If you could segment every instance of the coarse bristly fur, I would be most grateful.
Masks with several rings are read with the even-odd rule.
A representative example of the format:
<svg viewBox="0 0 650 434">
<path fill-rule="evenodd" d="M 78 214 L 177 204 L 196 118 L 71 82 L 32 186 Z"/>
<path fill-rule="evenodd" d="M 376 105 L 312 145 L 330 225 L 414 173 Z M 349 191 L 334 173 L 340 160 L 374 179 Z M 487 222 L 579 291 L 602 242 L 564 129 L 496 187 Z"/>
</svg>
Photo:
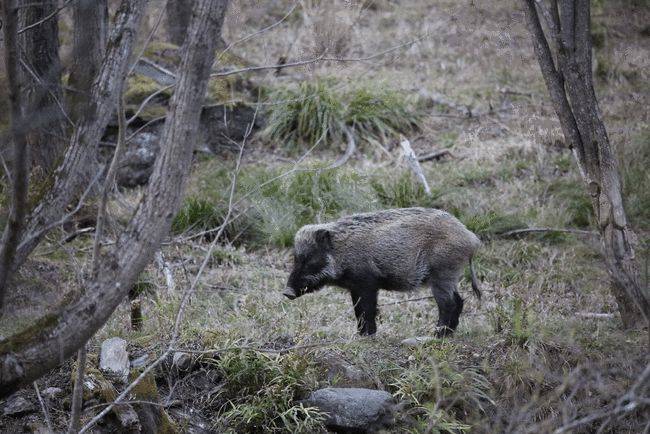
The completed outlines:
<svg viewBox="0 0 650 434">
<path fill-rule="evenodd" d="M 424 285 L 430 285 L 439 308 L 438 335 L 450 334 L 458 326 L 458 318 L 463 308 L 463 300 L 457 292 L 457 285 L 465 265 L 469 263 L 474 293 L 480 298 L 480 292 L 471 261 L 472 257 L 481 243 L 477 236 L 450 214 L 442 210 L 422 208 L 405 208 L 350 215 L 330 223 L 306 225 L 296 233 L 294 241 L 294 265 L 284 294 L 291 299 L 319 289 L 325 285 L 336 285 L 349 290 L 354 304 L 360 334 L 372 334 L 376 332 L 375 316 L 378 290 L 409 291 Z"/>
</svg>

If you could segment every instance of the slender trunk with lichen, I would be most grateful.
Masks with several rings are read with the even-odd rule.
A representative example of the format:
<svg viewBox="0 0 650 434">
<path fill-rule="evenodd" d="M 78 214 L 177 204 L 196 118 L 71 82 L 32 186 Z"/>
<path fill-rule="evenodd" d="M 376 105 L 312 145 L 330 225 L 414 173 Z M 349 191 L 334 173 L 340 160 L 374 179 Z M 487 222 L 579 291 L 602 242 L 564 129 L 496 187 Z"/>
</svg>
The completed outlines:
<svg viewBox="0 0 650 434">
<path fill-rule="evenodd" d="M 593 86 L 590 32 L 590 0 L 566 0 L 559 3 L 555 0 L 548 3 L 531 0 L 523 0 L 529 28 L 542 73 L 565 137 L 570 144 L 591 199 L 602 243 L 603 254 L 612 283 L 612 292 L 617 302 L 622 323 L 626 329 L 650 324 L 650 297 L 641 284 L 639 265 L 635 253 L 638 239 L 628 223 L 623 203 L 622 187 L 617 158 L 606 131 Z M 540 20 L 540 15 L 544 17 L 555 51 L 555 60 Z"/>
<path fill-rule="evenodd" d="M 16 1 L 7 0 L 2 3 L 2 16 L 4 24 L 5 61 L 9 88 L 11 121 L 11 136 L 13 143 L 11 195 L 11 208 L 8 221 L 4 229 L 0 245 L 0 317 L 3 311 L 5 295 L 11 276 L 11 267 L 14 262 L 20 239 L 23 231 L 25 215 L 27 210 L 27 195 L 29 180 L 28 172 L 27 155 L 28 144 L 26 131 L 24 127 L 27 121 L 26 115 L 21 103 L 19 87 L 19 49 L 16 26 L 18 14 L 18 6 Z"/>
<path fill-rule="evenodd" d="M 21 126 L 27 130 L 28 147 L 32 167 L 40 167 L 44 174 L 50 174 L 59 163 L 65 147 L 66 135 L 65 123 L 67 116 L 63 103 L 61 83 L 61 65 L 59 57 L 59 46 L 58 23 L 57 19 L 46 19 L 57 10 L 56 2 L 45 2 L 39 3 L 28 0 L 21 0 L 18 15 L 18 42 L 20 54 L 18 59 L 21 81 L 20 91 L 21 103 L 29 115 L 29 124 Z"/>
<path fill-rule="evenodd" d="M 76 0 L 72 5 L 74 27 L 73 28 L 73 43 L 72 56 L 73 62 L 70 68 L 68 83 L 68 96 L 67 101 L 71 117 L 76 121 L 82 117 L 83 113 L 89 105 L 92 83 L 100 69 L 105 54 L 108 37 L 108 8 L 106 0 Z"/>
</svg>

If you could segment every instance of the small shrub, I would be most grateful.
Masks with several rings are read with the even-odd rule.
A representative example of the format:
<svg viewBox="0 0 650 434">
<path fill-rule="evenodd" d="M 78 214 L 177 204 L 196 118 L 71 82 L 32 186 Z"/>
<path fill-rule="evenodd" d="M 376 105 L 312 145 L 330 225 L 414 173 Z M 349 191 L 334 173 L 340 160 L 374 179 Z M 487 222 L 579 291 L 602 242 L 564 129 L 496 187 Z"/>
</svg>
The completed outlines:
<svg viewBox="0 0 650 434">
<path fill-rule="evenodd" d="M 485 413 L 488 407 L 494 405 L 490 383 L 483 373 L 478 368 L 470 367 L 461 368 L 455 364 L 457 358 L 453 347 L 434 343 L 418 348 L 412 356 L 412 363 L 401 371 L 399 375 L 390 385 L 398 399 L 410 405 L 407 412 L 411 419 L 410 424 L 415 432 L 422 432 L 421 428 L 431 427 L 426 432 L 446 432 L 450 430 L 461 432 L 467 431 L 472 427 L 461 421 L 467 421 L 473 416 L 477 417 Z"/>
<path fill-rule="evenodd" d="M 316 409 L 293 403 L 313 385 L 308 382 L 316 372 L 306 360 L 299 355 L 269 356 L 255 351 L 233 351 L 224 354 L 220 359 L 212 361 L 225 382 L 221 397 L 225 402 L 222 413 L 218 417 L 217 424 L 241 432 L 314 432 L 323 429 L 323 414 Z"/>
</svg>

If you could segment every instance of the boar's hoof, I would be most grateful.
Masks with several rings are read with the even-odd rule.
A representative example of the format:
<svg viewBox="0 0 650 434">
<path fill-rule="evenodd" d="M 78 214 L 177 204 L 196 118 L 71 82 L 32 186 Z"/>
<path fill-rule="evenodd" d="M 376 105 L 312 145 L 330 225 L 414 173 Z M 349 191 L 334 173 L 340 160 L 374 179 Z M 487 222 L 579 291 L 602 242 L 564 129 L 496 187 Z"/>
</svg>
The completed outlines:
<svg viewBox="0 0 650 434">
<path fill-rule="evenodd" d="M 453 335 L 454 331 L 452 328 L 445 326 L 438 326 L 437 328 L 436 326 L 435 336 L 438 338 L 442 338 L 447 337 Z"/>
<path fill-rule="evenodd" d="M 287 287 L 282 294 L 288 298 L 288 299 L 292 300 L 297 298 L 297 295 L 294 289 L 289 287 Z"/>
</svg>

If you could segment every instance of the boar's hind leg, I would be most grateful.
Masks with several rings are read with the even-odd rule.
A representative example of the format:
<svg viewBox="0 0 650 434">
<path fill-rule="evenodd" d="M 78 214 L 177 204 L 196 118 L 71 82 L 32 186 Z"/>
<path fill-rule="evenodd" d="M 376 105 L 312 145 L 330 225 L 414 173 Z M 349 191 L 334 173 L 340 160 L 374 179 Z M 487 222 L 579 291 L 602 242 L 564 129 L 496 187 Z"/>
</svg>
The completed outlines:
<svg viewBox="0 0 650 434">
<path fill-rule="evenodd" d="M 352 302 L 354 307 L 355 314 L 357 321 L 357 327 L 360 335 L 372 335 L 376 333 L 377 298 L 378 294 L 376 289 L 366 289 L 362 290 L 355 290 L 351 291 Z"/>
<path fill-rule="evenodd" d="M 457 279 L 450 279 L 448 280 L 438 280 L 433 283 L 432 290 L 434 297 L 438 306 L 439 316 L 437 325 L 438 329 L 436 333 L 438 337 L 451 335 L 458 325 L 459 321 L 459 317 L 463 308 L 463 300 L 456 291 Z"/>
</svg>

